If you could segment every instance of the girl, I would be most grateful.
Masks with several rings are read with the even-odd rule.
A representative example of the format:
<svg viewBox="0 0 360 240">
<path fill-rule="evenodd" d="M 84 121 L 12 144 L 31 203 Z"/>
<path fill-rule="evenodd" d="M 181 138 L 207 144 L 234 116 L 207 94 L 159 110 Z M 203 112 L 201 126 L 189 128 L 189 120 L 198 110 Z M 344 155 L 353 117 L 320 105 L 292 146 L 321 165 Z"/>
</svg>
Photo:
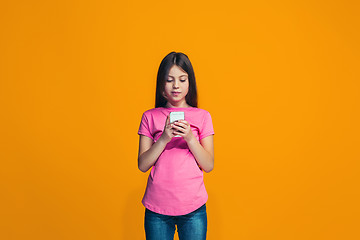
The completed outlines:
<svg viewBox="0 0 360 240">
<path fill-rule="evenodd" d="M 138 168 L 143 172 L 147 172 L 151 168 L 145 193 L 141 203 L 145 206 L 145 219 L 144 223 L 146 239 L 151 240 L 169 240 L 174 238 L 175 227 L 177 225 L 179 240 L 199 240 L 206 239 L 207 225 L 206 203 L 208 198 L 203 179 L 203 171 L 210 172 L 214 166 L 214 154 L 213 137 L 214 133 L 211 115 L 208 111 L 197 108 L 197 91 L 195 77 L 191 62 L 185 53 L 178 52 L 170 52 L 161 62 L 157 76 L 156 97 L 155 108 L 148 110 L 143 113 L 138 132 L 139 136 Z M 183 111 L 186 119 L 170 123 L 169 113 L 173 111 Z"/>
</svg>

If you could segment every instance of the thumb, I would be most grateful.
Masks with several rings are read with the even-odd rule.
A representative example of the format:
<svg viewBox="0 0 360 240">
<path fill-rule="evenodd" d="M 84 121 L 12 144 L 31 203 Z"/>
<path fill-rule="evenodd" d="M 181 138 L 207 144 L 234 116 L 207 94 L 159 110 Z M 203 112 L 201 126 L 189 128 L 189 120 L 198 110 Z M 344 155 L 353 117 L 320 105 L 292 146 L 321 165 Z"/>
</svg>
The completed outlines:
<svg viewBox="0 0 360 240">
<path fill-rule="evenodd" d="M 169 119 L 169 114 L 168 114 L 166 119 L 166 123 L 164 124 L 168 125 L 170 120 Z"/>
</svg>

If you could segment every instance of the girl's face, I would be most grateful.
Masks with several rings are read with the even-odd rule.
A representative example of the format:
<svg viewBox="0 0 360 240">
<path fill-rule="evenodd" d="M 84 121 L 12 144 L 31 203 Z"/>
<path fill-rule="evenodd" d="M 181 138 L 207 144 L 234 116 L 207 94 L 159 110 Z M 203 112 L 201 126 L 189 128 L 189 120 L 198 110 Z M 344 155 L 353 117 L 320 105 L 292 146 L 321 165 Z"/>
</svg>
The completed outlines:
<svg viewBox="0 0 360 240">
<path fill-rule="evenodd" d="M 175 106 L 187 104 L 185 98 L 188 92 L 189 86 L 188 74 L 183 70 L 174 64 L 170 69 L 169 74 L 165 82 L 165 86 L 164 90 L 163 95 L 167 100 L 170 103 Z"/>
</svg>

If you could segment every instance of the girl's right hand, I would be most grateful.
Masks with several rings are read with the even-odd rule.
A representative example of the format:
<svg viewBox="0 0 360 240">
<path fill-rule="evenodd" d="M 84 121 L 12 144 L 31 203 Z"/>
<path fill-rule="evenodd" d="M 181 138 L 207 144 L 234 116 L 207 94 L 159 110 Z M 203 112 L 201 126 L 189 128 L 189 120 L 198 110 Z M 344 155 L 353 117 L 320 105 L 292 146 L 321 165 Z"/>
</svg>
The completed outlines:
<svg viewBox="0 0 360 240">
<path fill-rule="evenodd" d="M 163 132 L 160 138 L 162 138 L 166 143 L 170 142 L 174 135 L 174 133 L 173 135 L 174 129 L 172 127 L 172 123 L 170 123 L 169 115 L 167 115 L 167 116 Z"/>
</svg>

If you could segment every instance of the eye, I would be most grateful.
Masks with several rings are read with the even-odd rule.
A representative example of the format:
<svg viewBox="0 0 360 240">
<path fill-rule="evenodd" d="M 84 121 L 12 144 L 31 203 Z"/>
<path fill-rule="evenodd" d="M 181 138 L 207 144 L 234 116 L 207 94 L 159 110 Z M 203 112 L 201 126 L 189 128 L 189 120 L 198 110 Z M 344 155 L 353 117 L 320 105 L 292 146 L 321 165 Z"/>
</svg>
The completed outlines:
<svg viewBox="0 0 360 240">
<path fill-rule="evenodd" d="M 172 80 L 171 79 L 167 79 L 167 82 L 171 82 Z"/>
<path fill-rule="evenodd" d="M 186 79 L 182 79 L 179 81 L 184 82 L 186 81 Z"/>
</svg>

